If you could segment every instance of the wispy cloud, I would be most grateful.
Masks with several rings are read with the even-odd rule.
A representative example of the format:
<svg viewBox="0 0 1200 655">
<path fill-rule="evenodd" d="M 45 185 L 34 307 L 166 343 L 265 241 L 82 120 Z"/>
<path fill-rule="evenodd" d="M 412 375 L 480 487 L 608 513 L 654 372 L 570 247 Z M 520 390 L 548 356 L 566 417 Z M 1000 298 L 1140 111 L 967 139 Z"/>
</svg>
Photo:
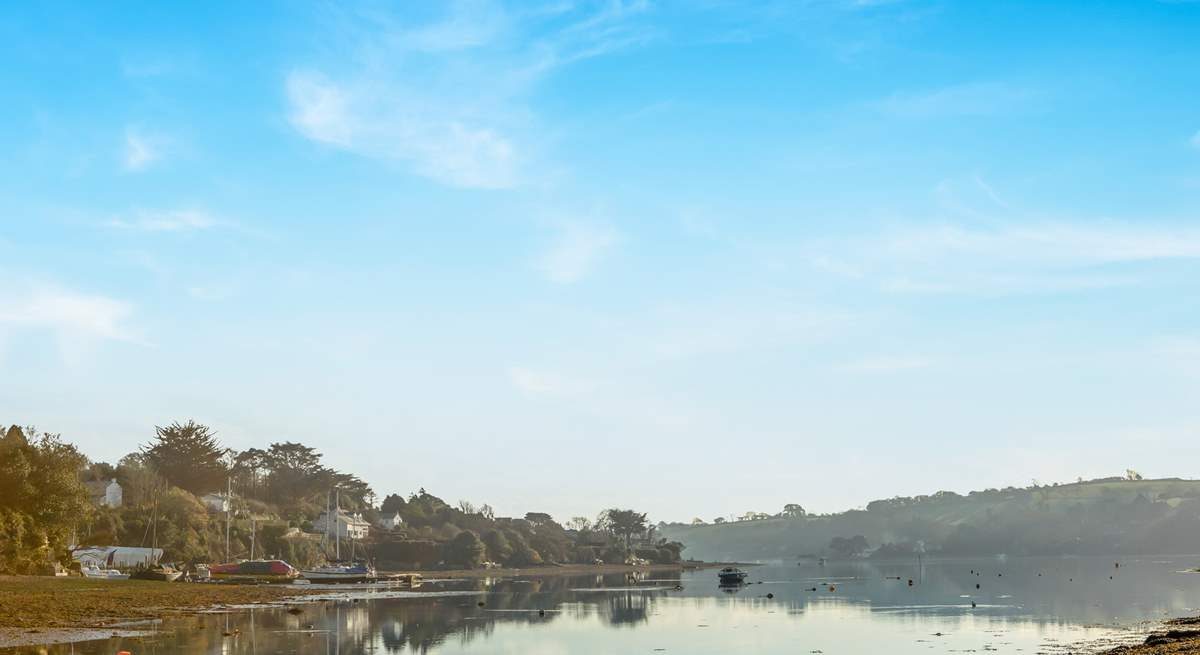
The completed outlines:
<svg viewBox="0 0 1200 655">
<path fill-rule="evenodd" d="M 139 337 L 127 323 L 133 309 L 129 303 L 106 296 L 75 291 L 51 285 L 25 285 L 10 283 L 8 291 L 0 293 L 0 329 L 6 332 L 45 331 L 54 335 L 65 360 L 75 360 L 95 342 L 108 340 L 115 341 L 140 342 Z"/>
<path fill-rule="evenodd" d="M 909 92 L 898 92 L 875 104 L 876 109 L 886 114 L 903 118 L 932 118 L 994 115 L 1027 108 L 1036 95 L 1032 89 L 1003 82 L 971 82 L 928 90 Z"/>
<path fill-rule="evenodd" d="M 454 187 L 497 189 L 521 185 L 525 170 L 537 149 L 538 133 L 526 97 L 545 75 L 570 63 L 630 46 L 645 39 L 645 33 L 629 25 L 629 18 L 643 11 L 642 3 L 610 2 L 595 10 L 563 4 L 511 9 L 495 2 L 460 2 L 451 4 L 443 18 L 426 24 L 410 25 L 386 13 L 356 14 L 343 17 L 351 26 L 348 48 L 355 56 L 317 66 L 298 67 L 287 74 L 285 82 L 289 122 L 301 135 L 319 143 L 370 158 L 400 163 L 417 174 Z"/>
<path fill-rule="evenodd" d="M 299 133 L 315 141 L 375 158 L 410 163 L 417 173 L 451 186 L 469 188 L 507 188 L 517 184 L 519 161 L 516 147 L 510 138 L 496 129 L 476 124 L 469 118 L 440 115 L 436 112 L 427 113 L 421 102 L 412 103 L 402 96 L 382 97 L 387 93 L 365 87 L 347 87 L 318 74 L 294 73 L 288 78 L 288 94 L 292 109 L 290 120 Z"/>
<path fill-rule="evenodd" d="M 222 224 L 219 220 L 200 210 L 187 209 L 187 210 L 153 211 L 146 211 L 138 212 L 129 217 L 112 219 L 106 222 L 107 226 L 118 229 L 154 232 L 187 232 L 207 229 Z"/>
<path fill-rule="evenodd" d="M 561 224 L 558 235 L 544 252 L 538 257 L 537 266 L 549 281 L 561 284 L 569 284 L 579 281 L 593 270 L 618 240 L 618 233 L 611 228 L 590 223 L 572 221 Z"/>
<path fill-rule="evenodd" d="M 931 363 L 927 358 L 915 356 L 881 356 L 861 359 L 849 362 L 837 367 L 840 371 L 859 374 L 886 374 L 918 369 L 927 368 Z"/>
<path fill-rule="evenodd" d="M 1200 258 L 1200 228 L 1100 223 L 1046 223 L 988 229 L 950 225 L 904 230 L 870 237 L 833 241 L 807 246 L 806 260 L 815 268 L 824 272 L 876 280 L 885 290 L 910 293 L 942 293 L 975 291 L 1020 292 L 1099 288 L 1138 283 L 1141 278 L 1115 266 Z"/>
<path fill-rule="evenodd" d="M 555 372 L 518 366 L 512 366 L 508 372 L 509 381 L 522 393 L 531 396 L 558 396 L 578 393 L 586 391 L 592 386 L 582 381 L 567 377 Z"/>
<path fill-rule="evenodd" d="M 164 154 L 165 140 L 159 135 L 149 135 L 136 128 L 131 127 L 126 129 L 121 156 L 124 169 L 133 172 L 137 172 L 147 169 L 162 160 Z"/>
</svg>

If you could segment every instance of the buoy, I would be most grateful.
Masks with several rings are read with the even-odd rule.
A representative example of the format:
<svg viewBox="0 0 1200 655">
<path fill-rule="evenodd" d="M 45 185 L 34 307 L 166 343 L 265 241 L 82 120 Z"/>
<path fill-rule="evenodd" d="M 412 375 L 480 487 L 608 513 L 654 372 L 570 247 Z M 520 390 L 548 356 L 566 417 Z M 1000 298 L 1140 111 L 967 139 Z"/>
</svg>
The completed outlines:
<svg viewBox="0 0 1200 655">
<path fill-rule="evenodd" d="M 769 593 L 765 596 L 769 599 L 773 599 L 774 597 L 773 593 Z"/>
<path fill-rule="evenodd" d="M 978 583 L 976 583 L 975 587 L 977 590 L 981 588 L 980 584 Z"/>
<path fill-rule="evenodd" d="M 543 609 L 539 609 L 538 612 L 539 616 L 545 616 L 545 610 Z"/>
<path fill-rule="evenodd" d="M 477 604 L 478 607 L 484 607 L 485 605 L 484 601 L 479 601 Z"/>
<path fill-rule="evenodd" d="M 908 579 L 907 583 L 910 587 L 914 585 L 914 581 L 912 579 Z"/>
<path fill-rule="evenodd" d="M 974 608 L 976 608 L 976 602 L 974 601 L 971 602 L 971 607 Z"/>
</svg>

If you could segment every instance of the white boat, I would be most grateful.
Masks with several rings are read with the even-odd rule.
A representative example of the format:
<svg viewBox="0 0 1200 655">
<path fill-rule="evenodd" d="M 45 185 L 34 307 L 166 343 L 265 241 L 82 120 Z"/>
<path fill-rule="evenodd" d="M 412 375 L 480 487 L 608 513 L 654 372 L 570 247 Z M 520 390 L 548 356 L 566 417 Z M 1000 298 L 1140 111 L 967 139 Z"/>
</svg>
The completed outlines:
<svg viewBox="0 0 1200 655">
<path fill-rule="evenodd" d="M 129 578 L 129 574 L 112 569 L 100 568 L 93 564 L 86 564 L 81 566 L 81 572 L 84 577 L 91 579 L 116 580 L 124 580 Z"/>
<path fill-rule="evenodd" d="M 718 573 L 720 584 L 725 585 L 738 585 L 742 584 L 747 576 L 747 573 L 737 568 L 731 567 L 727 567 L 720 570 Z"/>
</svg>

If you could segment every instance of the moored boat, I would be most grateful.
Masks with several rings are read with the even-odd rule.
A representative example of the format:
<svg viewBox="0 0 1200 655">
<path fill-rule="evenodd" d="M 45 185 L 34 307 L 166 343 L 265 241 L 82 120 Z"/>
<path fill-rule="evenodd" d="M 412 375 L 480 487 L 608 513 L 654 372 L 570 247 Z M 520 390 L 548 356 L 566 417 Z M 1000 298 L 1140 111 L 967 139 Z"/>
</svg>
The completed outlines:
<svg viewBox="0 0 1200 655">
<path fill-rule="evenodd" d="M 351 563 L 333 563 L 326 566 L 303 570 L 300 572 L 303 577 L 313 583 L 355 583 L 374 582 L 377 578 L 376 570 L 366 562 L 359 561 Z"/>
<path fill-rule="evenodd" d="M 123 580 L 128 579 L 130 575 L 114 569 L 100 568 L 92 563 L 81 565 L 81 574 L 85 577 L 91 579 L 114 580 Z"/>
<path fill-rule="evenodd" d="M 275 583 L 292 582 L 298 577 L 299 572 L 289 564 L 281 560 L 249 560 L 233 563 L 210 565 L 208 568 L 211 579 L 225 581 L 248 582 L 271 582 Z"/>
<path fill-rule="evenodd" d="M 727 567 L 720 570 L 718 573 L 719 580 L 721 584 L 727 585 L 742 584 L 747 576 L 747 573 L 737 568 L 731 567 Z"/>
<path fill-rule="evenodd" d="M 182 577 L 183 572 L 169 565 L 164 565 L 160 564 L 154 566 L 141 569 L 135 571 L 129 576 L 131 579 L 170 582 L 176 581 Z"/>
</svg>

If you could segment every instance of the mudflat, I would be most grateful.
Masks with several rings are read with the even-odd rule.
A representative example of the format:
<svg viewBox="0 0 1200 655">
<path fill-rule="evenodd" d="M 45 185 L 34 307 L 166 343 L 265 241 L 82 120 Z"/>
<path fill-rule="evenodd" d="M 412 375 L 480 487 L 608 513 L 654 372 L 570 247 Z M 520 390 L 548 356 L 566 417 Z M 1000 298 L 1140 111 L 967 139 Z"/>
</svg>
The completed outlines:
<svg viewBox="0 0 1200 655">
<path fill-rule="evenodd" d="M 122 622 L 158 618 L 171 611 L 209 608 L 213 606 L 273 602 L 287 597 L 305 594 L 304 586 L 284 585 L 235 585 L 172 583 L 131 580 L 108 581 L 68 577 L 0 576 L 0 628 L 19 629 L 76 628 L 99 628 Z"/>
</svg>

